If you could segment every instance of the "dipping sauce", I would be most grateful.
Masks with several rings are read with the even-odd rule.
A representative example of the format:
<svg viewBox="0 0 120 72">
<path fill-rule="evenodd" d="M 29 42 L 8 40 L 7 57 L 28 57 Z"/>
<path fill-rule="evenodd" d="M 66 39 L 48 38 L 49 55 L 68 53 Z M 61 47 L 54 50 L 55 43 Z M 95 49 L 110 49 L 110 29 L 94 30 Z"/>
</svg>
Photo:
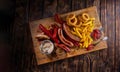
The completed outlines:
<svg viewBox="0 0 120 72">
<path fill-rule="evenodd" d="M 43 40 L 40 45 L 40 51 L 44 54 L 51 54 L 54 49 L 54 44 L 49 40 Z"/>
</svg>

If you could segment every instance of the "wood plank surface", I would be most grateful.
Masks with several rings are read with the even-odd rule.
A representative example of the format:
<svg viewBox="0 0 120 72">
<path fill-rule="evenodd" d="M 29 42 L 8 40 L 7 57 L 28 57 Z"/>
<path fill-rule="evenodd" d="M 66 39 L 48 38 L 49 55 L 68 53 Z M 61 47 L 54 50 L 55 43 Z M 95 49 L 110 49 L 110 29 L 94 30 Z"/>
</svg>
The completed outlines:
<svg viewBox="0 0 120 72">
<path fill-rule="evenodd" d="M 16 0 L 16 11 L 15 22 L 13 26 L 13 35 L 12 39 L 13 45 L 13 58 L 12 62 L 14 63 L 15 72 L 119 72 L 120 70 L 120 57 L 119 59 L 120 53 L 120 48 L 119 37 L 120 31 L 119 27 L 120 19 L 119 21 L 120 13 L 120 1 L 118 0 Z M 75 57 L 59 61 L 43 65 L 37 66 L 35 56 L 33 52 L 31 43 L 32 41 L 29 35 L 30 35 L 30 31 L 28 27 L 28 22 L 34 20 L 38 19 L 43 18 L 49 17 L 53 15 L 57 12 L 62 14 L 65 13 L 76 10 L 81 9 L 92 6 L 94 5 L 97 6 L 98 12 L 100 17 L 101 23 L 104 29 L 105 34 L 108 36 L 108 42 L 107 40 L 108 45 L 108 49 L 103 50 Z M 49 9 L 52 8 L 54 9 Z"/>
</svg>

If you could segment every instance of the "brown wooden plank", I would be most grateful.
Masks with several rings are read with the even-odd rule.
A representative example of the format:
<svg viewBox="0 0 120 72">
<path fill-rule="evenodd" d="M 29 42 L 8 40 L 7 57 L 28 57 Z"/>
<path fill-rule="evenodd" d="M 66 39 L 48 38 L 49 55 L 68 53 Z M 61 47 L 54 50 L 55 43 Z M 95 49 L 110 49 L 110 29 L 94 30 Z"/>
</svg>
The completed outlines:
<svg viewBox="0 0 120 72">
<path fill-rule="evenodd" d="M 72 11 L 80 9 L 86 8 L 86 0 L 82 1 L 84 0 L 72 0 L 72 8 L 71 6 L 72 10 Z"/>
<path fill-rule="evenodd" d="M 115 14 L 116 19 L 115 17 L 116 21 L 115 19 L 116 26 L 115 24 L 116 30 L 115 31 L 116 35 L 116 39 L 114 40 L 116 40 L 115 45 L 115 72 L 120 71 L 120 57 L 119 59 L 120 55 L 120 47 L 119 49 L 120 45 L 120 37 L 119 39 L 120 35 L 120 27 L 119 29 L 120 25 L 119 26 L 120 22 L 119 20 L 120 18 L 120 6 L 119 5 L 120 1 L 118 0 L 116 0 L 115 6 L 116 4 L 115 8 L 115 12 L 116 16 Z"/>
<path fill-rule="evenodd" d="M 53 69 L 55 69 L 52 71 L 57 72 L 67 72 L 68 70 L 68 60 L 66 59 L 62 60 L 59 61 L 55 62 L 54 61 L 54 65 Z"/>
<path fill-rule="evenodd" d="M 16 8 L 16 19 L 15 19 L 14 27 L 13 28 L 14 28 L 14 35 L 13 36 L 14 36 L 13 41 L 14 41 L 14 46 L 13 47 L 14 47 L 14 50 L 13 50 L 13 62 L 15 64 L 15 67 L 16 67 L 15 69 L 16 69 L 17 72 L 18 70 L 21 71 L 22 69 L 21 69 L 21 65 L 20 65 L 22 61 L 22 48 L 23 48 L 23 44 L 22 43 L 23 42 L 24 35 L 23 35 L 23 30 L 25 30 L 23 29 L 23 25 L 24 23 L 21 20 L 24 20 L 24 8 L 23 7 L 18 7 L 18 8 Z M 20 20 L 20 19 L 22 19 Z"/>
<path fill-rule="evenodd" d="M 76 72 L 82 67 L 79 67 L 79 56 L 75 56 L 77 57 L 69 58 L 68 61 L 68 70 L 66 71 L 70 72 L 74 72 L 72 71 Z"/>
<path fill-rule="evenodd" d="M 114 1 L 110 0 L 112 1 L 107 1 L 106 11 L 110 10 L 109 11 L 109 13 L 108 11 L 106 15 L 107 19 L 106 22 L 107 20 L 107 29 L 108 43 L 108 57 L 107 59 L 109 63 L 107 66 L 109 67 L 106 67 L 107 70 L 114 71 L 114 56 L 115 52 L 114 54 L 115 46 L 115 8 L 114 10 L 115 6 L 114 2 L 116 1 Z"/>
<path fill-rule="evenodd" d="M 17 0 L 16 3 L 15 19 L 15 22 L 13 28 L 13 40 L 12 38 L 13 42 L 13 48 L 14 46 L 13 54 L 13 58 L 14 68 L 16 69 L 13 69 L 17 72 L 23 72 L 27 69 L 29 61 L 26 61 L 26 58 L 30 59 L 29 58 L 27 55 L 27 49 L 25 45 L 26 45 L 25 42 L 26 39 L 27 41 L 27 37 L 24 35 L 27 33 L 25 28 L 28 21 L 26 20 L 28 20 L 27 17 L 28 17 L 27 14 L 27 4 L 28 2 L 23 0 L 19 1 Z"/>
<path fill-rule="evenodd" d="M 71 2 L 73 1 L 69 0 L 58 0 L 57 4 L 58 2 L 57 8 L 57 12 L 61 14 L 68 12 L 72 11 L 71 10 Z"/>
<path fill-rule="evenodd" d="M 115 17 L 114 6 L 115 8 L 114 4 L 115 6 L 114 2 L 110 1 L 108 1 L 104 0 L 106 1 L 101 1 L 101 22 L 105 23 L 103 25 L 105 33 L 108 37 L 109 38 L 108 41 L 108 49 L 107 50 L 103 50 L 100 54 L 101 59 L 100 62 L 101 63 L 100 68 L 100 72 L 107 71 L 112 71 L 113 70 L 114 72 L 114 55 L 115 41 L 114 42 L 115 38 L 115 20 L 114 22 L 115 18 L 114 15 Z M 101 68 L 106 68 L 104 70 Z M 109 13 L 108 11 L 109 9 Z"/>
<path fill-rule="evenodd" d="M 94 0 L 93 2 L 93 6 L 96 6 L 98 10 L 97 10 L 100 18 L 100 2 L 102 1 L 98 0 Z"/>
<path fill-rule="evenodd" d="M 34 20 L 38 19 L 43 18 L 43 14 L 44 6 L 44 0 L 29 0 L 29 2 L 30 6 L 29 4 L 30 9 L 29 13 L 30 17 L 30 20 Z"/>
<path fill-rule="evenodd" d="M 103 26 L 103 29 L 105 33 L 106 36 L 107 33 L 107 23 L 106 18 L 107 20 L 106 13 L 107 13 L 106 10 L 106 0 L 102 1 L 100 1 L 100 19 Z M 107 49 L 103 50 L 101 50 L 99 55 L 100 57 L 100 59 L 98 63 L 99 63 L 99 67 L 98 65 L 99 68 L 99 71 L 102 72 L 106 70 L 102 69 L 106 67 L 107 53 Z"/>
<path fill-rule="evenodd" d="M 44 18 L 53 16 L 57 11 L 56 12 L 57 8 L 57 0 L 45 0 L 44 3 L 43 18 Z"/>
</svg>

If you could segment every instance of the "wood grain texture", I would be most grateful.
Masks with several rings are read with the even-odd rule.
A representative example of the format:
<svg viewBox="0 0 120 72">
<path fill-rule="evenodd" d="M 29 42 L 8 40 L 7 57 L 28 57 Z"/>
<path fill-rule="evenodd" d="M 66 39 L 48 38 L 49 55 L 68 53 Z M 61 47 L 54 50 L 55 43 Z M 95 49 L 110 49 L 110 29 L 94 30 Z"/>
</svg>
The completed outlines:
<svg viewBox="0 0 120 72">
<path fill-rule="evenodd" d="M 119 30 L 120 24 L 119 26 L 120 23 L 119 18 L 120 20 L 120 15 L 119 17 L 120 12 L 119 9 L 120 11 L 120 6 L 118 5 L 120 2 L 119 0 L 116 0 L 115 5 L 115 24 L 116 22 L 115 29 L 115 34 L 116 32 L 115 37 L 115 61 L 114 59 L 115 63 L 115 72 L 120 71 L 120 57 L 119 59 L 120 55 L 120 51 L 119 53 L 120 49 L 119 46 L 120 48 L 120 37 L 119 39 L 120 33 L 120 28 Z"/>
<path fill-rule="evenodd" d="M 16 11 L 15 22 L 13 26 L 13 40 L 12 38 L 13 44 L 13 62 L 15 66 L 15 72 L 119 72 L 120 70 L 120 46 L 119 37 L 120 31 L 119 26 L 120 20 L 120 2 L 119 0 L 25 0 L 27 1 L 23 0 L 19 1 L 20 0 L 16 0 Z M 30 1 L 29 6 L 30 12 L 28 12 L 29 16 L 29 20 L 34 20 L 42 18 L 50 17 L 51 16 L 55 13 L 57 12 L 60 13 L 64 13 L 81 9 L 91 6 L 96 5 L 99 13 L 100 19 L 104 29 L 105 34 L 108 36 L 108 49 L 103 50 L 87 54 L 79 56 L 72 58 L 59 61 L 52 63 L 47 64 L 39 66 L 37 66 L 34 53 L 32 51 L 31 40 L 29 36 L 29 30 L 27 26 L 28 26 L 26 17 L 27 11 L 26 13 L 28 3 L 26 2 Z M 52 11 L 48 8 L 53 8 L 53 13 L 50 12 Z M 65 9 L 62 8 L 64 7 Z"/>
</svg>

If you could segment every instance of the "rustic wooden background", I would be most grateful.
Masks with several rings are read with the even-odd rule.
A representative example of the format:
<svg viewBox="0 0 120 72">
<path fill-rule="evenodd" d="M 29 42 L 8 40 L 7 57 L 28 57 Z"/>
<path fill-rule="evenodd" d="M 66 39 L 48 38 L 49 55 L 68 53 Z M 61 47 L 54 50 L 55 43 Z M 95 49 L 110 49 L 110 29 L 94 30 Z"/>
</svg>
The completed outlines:
<svg viewBox="0 0 120 72">
<path fill-rule="evenodd" d="M 120 0 L 16 0 L 15 7 L 15 17 L 14 24 L 10 26 L 10 30 L 12 35 L 11 43 L 12 53 L 12 63 L 14 67 L 12 69 L 13 71 L 18 72 L 120 72 L 120 27 Z M 97 6 L 97 7 L 100 19 L 104 29 L 104 31 L 108 37 L 108 49 L 103 49 L 105 50 L 98 51 L 83 55 L 71 58 L 62 60 L 55 62 L 38 66 L 37 67 L 33 49 L 32 47 L 32 43 L 30 34 L 29 25 L 29 21 L 32 21 L 38 19 L 49 17 L 53 16 L 55 13 L 60 13 L 60 14 L 76 10 L 81 9 L 92 6 Z"/>
</svg>

